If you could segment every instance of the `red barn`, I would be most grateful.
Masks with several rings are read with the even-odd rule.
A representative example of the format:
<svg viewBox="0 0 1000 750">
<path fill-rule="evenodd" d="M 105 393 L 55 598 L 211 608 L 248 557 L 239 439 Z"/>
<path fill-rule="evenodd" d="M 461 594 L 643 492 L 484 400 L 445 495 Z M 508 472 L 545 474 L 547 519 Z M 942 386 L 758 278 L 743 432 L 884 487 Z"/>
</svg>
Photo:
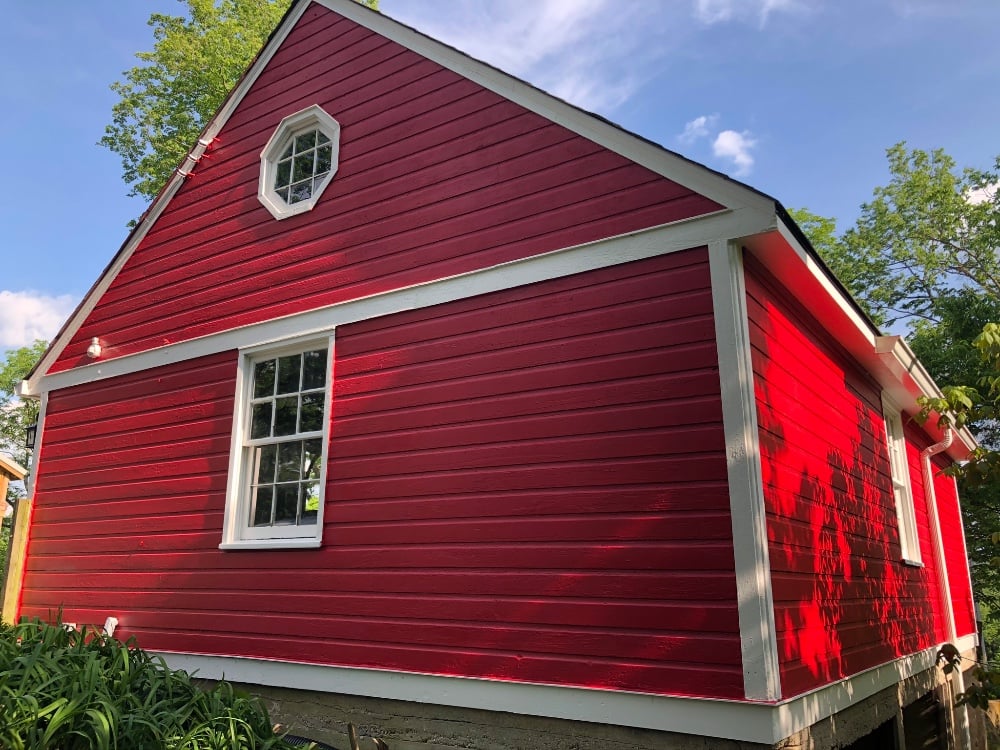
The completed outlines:
<svg viewBox="0 0 1000 750">
<path fill-rule="evenodd" d="M 299 0 L 22 388 L 41 403 L 24 574 L 7 603 L 18 614 L 100 624 L 113 615 L 121 635 L 181 666 L 259 686 L 311 691 L 311 699 L 375 715 L 387 741 L 470 748 L 469 732 L 493 746 L 682 747 L 771 746 L 790 738 L 826 748 L 913 731 L 928 692 L 943 694 L 934 657 L 944 641 L 974 650 L 976 629 L 955 483 L 940 470 L 969 454 L 972 438 L 915 423 L 916 397 L 938 390 L 902 340 L 881 335 L 830 274 L 777 201 L 564 102 L 350 0 Z M 950 714 L 958 738 L 968 731 L 963 714 Z"/>
</svg>

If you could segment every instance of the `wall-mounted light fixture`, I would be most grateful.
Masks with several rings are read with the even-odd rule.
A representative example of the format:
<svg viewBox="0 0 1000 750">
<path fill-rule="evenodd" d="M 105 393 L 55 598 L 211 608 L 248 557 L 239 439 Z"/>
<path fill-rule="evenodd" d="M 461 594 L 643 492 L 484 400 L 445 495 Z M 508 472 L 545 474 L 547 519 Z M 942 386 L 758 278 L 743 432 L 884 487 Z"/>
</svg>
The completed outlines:
<svg viewBox="0 0 1000 750">
<path fill-rule="evenodd" d="M 30 425 L 25 428 L 25 448 L 32 450 L 34 449 L 36 440 L 38 424 L 36 423 Z"/>
<path fill-rule="evenodd" d="M 87 356 L 92 359 L 95 359 L 101 356 L 102 348 L 100 341 L 98 337 L 93 337 L 91 342 L 87 350 Z"/>
</svg>

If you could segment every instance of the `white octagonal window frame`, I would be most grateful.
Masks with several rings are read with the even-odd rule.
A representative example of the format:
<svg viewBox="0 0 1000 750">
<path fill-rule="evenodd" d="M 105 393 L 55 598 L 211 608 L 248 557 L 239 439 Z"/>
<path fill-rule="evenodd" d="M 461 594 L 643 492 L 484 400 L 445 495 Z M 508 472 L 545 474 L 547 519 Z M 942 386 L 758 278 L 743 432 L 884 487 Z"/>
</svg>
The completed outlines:
<svg viewBox="0 0 1000 750">
<path fill-rule="evenodd" d="M 281 121 L 261 153 L 261 162 L 258 198 L 275 219 L 280 220 L 312 210 L 337 171 L 339 159 L 340 124 L 318 105 L 313 105 L 286 117 Z M 319 180 L 313 180 L 309 197 L 290 203 L 278 193 L 275 187 L 279 161 L 284 161 L 281 156 L 298 137 L 306 134 L 316 130 L 328 139 L 332 148 L 329 171 Z"/>
</svg>

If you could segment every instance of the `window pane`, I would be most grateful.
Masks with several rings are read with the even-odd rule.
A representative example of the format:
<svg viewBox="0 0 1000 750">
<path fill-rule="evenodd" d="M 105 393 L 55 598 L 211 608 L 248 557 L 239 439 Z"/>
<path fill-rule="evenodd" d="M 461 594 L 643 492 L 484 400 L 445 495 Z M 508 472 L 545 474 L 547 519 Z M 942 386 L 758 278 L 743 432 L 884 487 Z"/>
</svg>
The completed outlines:
<svg viewBox="0 0 1000 750">
<path fill-rule="evenodd" d="M 295 524 L 298 506 L 299 484 L 292 484 L 290 485 L 278 485 L 275 489 L 276 493 L 275 512 L 275 517 L 274 521 L 275 525 L 280 525 Z"/>
<path fill-rule="evenodd" d="M 301 498 L 302 506 L 300 512 L 300 524 L 315 524 L 317 520 L 317 516 L 319 507 L 319 482 L 301 484 Z"/>
<path fill-rule="evenodd" d="M 256 439 L 270 436 L 271 432 L 271 420 L 272 406 L 271 402 L 253 404 L 252 410 L 251 431 L 251 439 Z"/>
<path fill-rule="evenodd" d="M 303 182 L 297 183 L 290 188 L 288 202 L 292 204 L 309 199 L 312 194 L 312 180 L 308 179 Z"/>
<path fill-rule="evenodd" d="M 275 189 L 287 186 L 291 181 L 291 159 L 278 162 L 277 167 L 275 181 Z"/>
<path fill-rule="evenodd" d="M 279 436 L 290 435 L 295 434 L 296 430 L 298 403 L 298 396 L 290 396 L 292 397 L 279 398 L 275 399 L 275 415 L 273 436 Z"/>
<path fill-rule="evenodd" d="M 324 393 L 303 394 L 302 399 L 299 432 L 307 432 L 322 430 L 322 425 L 324 402 Z"/>
<path fill-rule="evenodd" d="M 306 134 L 298 136 L 295 140 L 296 144 L 295 149 L 298 154 L 314 147 L 316 142 L 316 130 Z"/>
<path fill-rule="evenodd" d="M 257 468 L 254 478 L 254 483 L 260 485 L 273 483 L 275 480 L 276 452 L 277 446 L 273 445 L 265 445 L 254 450 L 256 454 L 255 461 Z"/>
<path fill-rule="evenodd" d="M 299 481 L 300 477 L 300 473 L 302 446 L 301 440 L 289 443 L 283 443 L 278 445 L 278 467 L 277 482 Z"/>
<path fill-rule="evenodd" d="M 251 526 L 268 526 L 271 522 L 273 488 L 270 486 L 257 488 L 254 498 L 254 507 L 251 514 Z"/>
<path fill-rule="evenodd" d="M 330 139 L 321 131 L 317 131 L 318 139 L 318 144 L 325 144 L 330 143 Z"/>
<path fill-rule="evenodd" d="M 317 150 L 316 173 L 326 173 L 330 171 L 332 162 L 332 148 L 329 144 L 321 147 Z"/>
<path fill-rule="evenodd" d="M 303 371 L 302 390 L 308 390 L 325 387 L 326 377 L 327 349 L 308 351 L 303 354 Z"/>
<path fill-rule="evenodd" d="M 293 181 L 300 181 L 306 179 L 312 178 L 314 174 L 314 150 L 304 154 L 296 155 L 293 161 L 294 166 L 293 171 Z"/>
<path fill-rule="evenodd" d="M 282 357 L 278 358 L 278 386 L 277 393 L 281 394 L 294 393 L 300 390 L 300 379 L 301 357 L 298 353 L 292 356 Z"/>
<path fill-rule="evenodd" d="M 293 148 L 294 142 L 289 142 L 288 146 L 285 149 L 281 155 L 280 159 L 285 159 L 291 157 L 293 153 Z"/>
<path fill-rule="evenodd" d="M 254 398 L 258 398 L 273 395 L 274 391 L 275 365 L 275 360 L 269 360 L 256 363 L 254 367 Z"/>
<path fill-rule="evenodd" d="M 319 479 L 322 466 L 322 441 L 318 439 L 303 440 L 304 451 L 303 474 L 303 479 Z"/>
<path fill-rule="evenodd" d="M 286 203 L 289 202 L 289 198 L 290 192 L 288 188 L 283 188 L 276 191 L 277 193 Z"/>
</svg>

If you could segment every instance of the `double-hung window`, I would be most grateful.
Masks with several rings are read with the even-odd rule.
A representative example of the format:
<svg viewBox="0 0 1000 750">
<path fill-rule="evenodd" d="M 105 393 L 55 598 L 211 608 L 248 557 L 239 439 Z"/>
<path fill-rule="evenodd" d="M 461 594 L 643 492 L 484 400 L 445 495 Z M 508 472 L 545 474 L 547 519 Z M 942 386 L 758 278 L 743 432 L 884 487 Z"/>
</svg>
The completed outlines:
<svg viewBox="0 0 1000 750">
<path fill-rule="evenodd" d="M 244 355 L 231 462 L 223 548 L 318 546 L 322 532 L 326 447 L 328 437 L 330 377 L 330 341 L 322 340 L 291 348 L 257 351 Z"/>
<path fill-rule="evenodd" d="M 910 483 L 908 463 L 901 411 L 889 398 L 883 395 L 883 406 L 894 503 L 897 517 L 902 558 L 906 563 L 921 564 L 921 557 L 913 496 Z"/>
</svg>

